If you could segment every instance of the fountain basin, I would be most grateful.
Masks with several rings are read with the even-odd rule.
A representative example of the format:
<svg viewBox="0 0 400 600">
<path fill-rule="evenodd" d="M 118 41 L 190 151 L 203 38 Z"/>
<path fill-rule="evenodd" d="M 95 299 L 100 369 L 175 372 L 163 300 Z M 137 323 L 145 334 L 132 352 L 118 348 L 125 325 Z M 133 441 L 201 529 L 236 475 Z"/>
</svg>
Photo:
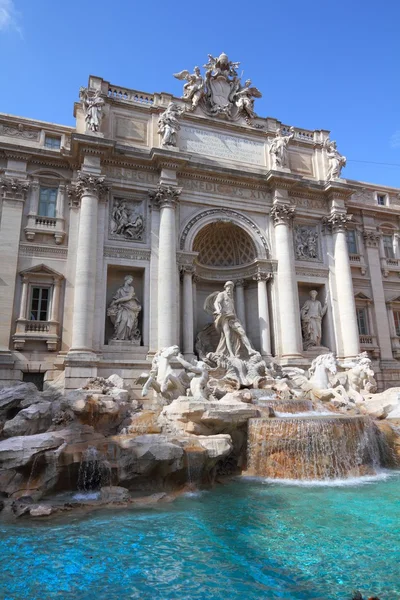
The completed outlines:
<svg viewBox="0 0 400 600">
<path fill-rule="evenodd" d="M 279 398 L 260 397 L 254 402 L 261 411 L 265 408 L 267 409 L 272 408 L 274 412 L 289 413 L 302 413 L 310 411 L 313 411 L 313 405 L 311 401 L 306 399 L 292 400 L 279 399 Z"/>
<path fill-rule="evenodd" d="M 391 452 L 384 436 L 369 417 L 357 416 L 331 415 L 327 416 L 313 416 L 291 417 L 270 419 L 266 418 L 250 419 L 248 429 L 248 454 L 247 475 L 267 477 L 276 479 L 317 480 L 342 479 L 376 474 L 380 467 L 390 466 Z"/>
</svg>

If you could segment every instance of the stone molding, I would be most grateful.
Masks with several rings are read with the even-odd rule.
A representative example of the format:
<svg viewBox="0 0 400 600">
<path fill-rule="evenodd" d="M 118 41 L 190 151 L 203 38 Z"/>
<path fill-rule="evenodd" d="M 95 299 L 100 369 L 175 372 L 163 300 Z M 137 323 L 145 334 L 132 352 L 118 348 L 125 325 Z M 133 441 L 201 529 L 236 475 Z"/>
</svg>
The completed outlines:
<svg viewBox="0 0 400 600">
<path fill-rule="evenodd" d="M 14 178 L 4 177 L 4 176 L 0 178 L 0 186 L 2 193 L 4 199 L 17 200 L 24 201 L 30 185 L 30 182 L 25 180 Z"/>
<path fill-rule="evenodd" d="M 273 221 L 274 226 L 278 225 L 283 224 L 289 225 L 293 219 L 295 214 L 295 207 L 285 204 L 281 204 L 275 203 L 270 211 L 270 215 Z"/>
<path fill-rule="evenodd" d="M 135 260 L 139 260 L 150 261 L 151 251 L 146 249 L 124 248 L 116 247 L 112 247 L 104 246 L 104 258 L 117 258 Z"/>
<path fill-rule="evenodd" d="M 153 207 L 158 209 L 162 209 L 167 207 L 171 208 L 175 208 L 179 201 L 179 197 L 182 191 L 182 188 L 174 187 L 173 186 L 159 185 L 156 190 L 149 190 L 149 197 Z"/>
<path fill-rule="evenodd" d="M 67 258 L 68 251 L 67 247 L 56 247 L 40 245 L 24 244 L 20 244 L 19 249 L 21 255 L 33 257 L 38 256 L 42 256 L 58 258 L 58 259 Z"/>
</svg>

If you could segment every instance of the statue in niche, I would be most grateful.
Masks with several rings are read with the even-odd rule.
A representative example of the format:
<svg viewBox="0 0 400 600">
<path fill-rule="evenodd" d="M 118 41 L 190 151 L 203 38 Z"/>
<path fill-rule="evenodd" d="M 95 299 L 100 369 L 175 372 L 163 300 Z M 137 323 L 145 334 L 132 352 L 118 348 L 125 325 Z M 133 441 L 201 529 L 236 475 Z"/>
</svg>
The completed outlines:
<svg viewBox="0 0 400 600">
<path fill-rule="evenodd" d="M 85 113 L 85 119 L 87 130 L 91 131 L 95 133 L 99 132 L 105 103 L 104 99 L 100 95 L 101 93 L 99 89 L 92 95 L 87 88 L 80 88 L 80 97 Z"/>
<path fill-rule="evenodd" d="M 303 305 L 300 312 L 303 337 L 303 343 L 304 351 L 312 347 L 321 345 L 322 331 L 322 319 L 326 313 L 327 309 L 327 296 L 323 307 L 319 300 L 317 300 L 318 292 L 315 290 L 311 290 L 309 294 L 310 298 Z"/>
<path fill-rule="evenodd" d="M 316 227 L 300 226 L 296 226 L 294 233 L 296 258 L 299 260 L 318 259 L 318 233 Z"/>
<path fill-rule="evenodd" d="M 178 73 L 174 74 L 174 77 L 180 80 L 187 80 L 183 87 L 183 95 L 181 99 L 190 104 L 189 111 L 192 112 L 196 109 L 200 101 L 204 95 L 204 79 L 201 74 L 200 68 L 195 65 L 193 75 L 188 70 L 184 70 Z"/>
<path fill-rule="evenodd" d="M 143 239 L 144 227 L 144 220 L 142 215 L 133 209 L 128 208 L 126 201 L 115 199 L 112 211 L 111 229 L 111 233 L 133 241 L 138 241 Z"/>
<path fill-rule="evenodd" d="M 288 136 L 283 134 L 281 128 L 277 128 L 276 135 L 270 146 L 270 151 L 272 158 L 272 168 L 274 169 L 289 168 L 289 161 L 288 146 L 290 141 L 294 138 L 295 132 L 293 127 L 290 127 Z"/>
<path fill-rule="evenodd" d="M 215 326 L 220 335 L 220 340 L 214 354 L 232 357 L 243 358 L 248 358 L 257 352 L 253 349 L 244 329 L 237 316 L 235 310 L 233 293 L 234 285 L 233 281 L 227 281 L 224 286 L 224 291 L 220 292 L 215 292 L 207 297 L 204 306 L 204 310 L 209 314 L 213 315 Z"/>
<path fill-rule="evenodd" d="M 138 320 L 139 314 L 142 308 L 135 294 L 133 284 L 133 278 L 130 274 L 124 277 L 124 285 L 118 289 L 111 302 L 107 310 L 107 315 L 114 326 L 114 331 L 113 340 L 128 341 L 139 343 L 141 335 L 138 326 Z"/>
<path fill-rule="evenodd" d="M 332 141 L 327 139 L 325 143 L 325 148 L 327 153 L 328 161 L 328 169 L 327 180 L 330 180 L 340 178 L 342 169 L 346 164 L 347 160 L 345 156 L 341 155 L 338 151 L 336 141 Z"/>
<path fill-rule="evenodd" d="M 177 143 L 176 135 L 180 128 L 178 117 L 184 112 L 183 108 L 179 107 L 176 103 L 170 102 L 167 108 L 160 116 L 158 120 L 158 133 L 162 135 L 161 145 L 163 146 L 176 147 Z"/>
</svg>

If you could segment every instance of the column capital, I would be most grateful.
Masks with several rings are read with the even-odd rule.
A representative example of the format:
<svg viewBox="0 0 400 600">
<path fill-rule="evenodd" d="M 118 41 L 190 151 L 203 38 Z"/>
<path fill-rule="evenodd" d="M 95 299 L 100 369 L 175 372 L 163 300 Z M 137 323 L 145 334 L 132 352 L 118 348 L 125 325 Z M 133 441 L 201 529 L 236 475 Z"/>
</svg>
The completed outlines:
<svg viewBox="0 0 400 600">
<path fill-rule="evenodd" d="M 181 188 L 159 184 L 156 190 L 149 190 L 149 196 L 152 203 L 153 207 L 161 209 L 167 207 L 175 208 L 179 201 L 179 197 L 183 189 Z"/>
<path fill-rule="evenodd" d="M 192 276 L 195 274 L 196 270 L 196 269 L 195 265 L 191 264 L 183 264 L 179 265 L 179 270 L 182 277 L 187 274 L 188 275 Z"/>
<path fill-rule="evenodd" d="M 270 215 L 273 220 L 274 227 L 280 224 L 289 224 L 293 220 L 295 212 L 295 207 L 287 204 L 275 203 L 270 211 Z"/>
<path fill-rule="evenodd" d="M 246 279 L 242 278 L 239 278 L 234 280 L 235 287 L 245 287 L 247 283 Z"/>
<path fill-rule="evenodd" d="M 364 230 L 363 233 L 364 242 L 366 246 L 367 247 L 374 248 L 378 248 L 381 236 L 381 233 L 376 231 L 377 230 L 371 231 L 373 230 Z"/>
<path fill-rule="evenodd" d="M 3 198 L 8 199 L 24 201 L 30 185 L 30 182 L 26 180 L 2 176 L 0 179 L 0 186 Z"/>
<path fill-rule="evenodd" d="M 327 217 L 323 217 L 322 222 L 324 227 L 334 232 L 345 231 L 347 228 L 348 223 L 352 221 L 353 215 L 349 215 L 344 212 L 334 212 Z"/>
<path fill-rule="evenodd" d="M 79 208 L 81 200 L 83 195 L 94 195 L 101 199 L 105 197 L 110 188 L 105 183 L 105 176 L 100 176 L 89 173 L 78 171 L 77 179 L 66 186 L 67 195 L 68 195 L 70 208 Z"/>
<path fill-rule="evenodd" d="M 273 278 L 273 274 L 272 272 L 268 272 L 258 271 L 252 278 L 253 280 L 258 282 L 261 281 L 267 281 Z"/>
</svg>

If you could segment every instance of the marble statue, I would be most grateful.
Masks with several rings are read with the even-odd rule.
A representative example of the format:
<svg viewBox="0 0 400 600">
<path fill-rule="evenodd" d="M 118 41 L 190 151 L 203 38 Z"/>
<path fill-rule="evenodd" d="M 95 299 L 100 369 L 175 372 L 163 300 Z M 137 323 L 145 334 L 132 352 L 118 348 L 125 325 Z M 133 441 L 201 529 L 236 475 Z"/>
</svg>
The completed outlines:
<svg viewBox="0 0 400 600">
<path fill-rule="evenodd" d="M 100 129 L 103 112 L 102 113 L 105 103 L 104 99 L 100 96 L 101 93 L 99 89 L 92 95 L 87 88 L 81 88 L 80 93 L 80 98 L 84 108 L 85 114 L 85 119 L 87 130 L 97 133 Z"/>
<path fill-rule="evenodd" d="M 280 128 L 277 129 L 275 138 L 273 140 L 270 147 L 270 152 L 272 159 L 272 168 L 275 169 L 289 168 L 289 159 L 288 146 L 290 141 L 294 138 L 295 132 L 293 127 L 290 127 L 289 134 L 287 135 L 283 134 Z"/>
<path fill-rule="evenodd" d="M 336 358 L 333 353 L 328 353 L 317 356 L 312 362 L 307 374 L 302 369 L 296 368 L 290 369 L 289 374 L 294 383 L 302 389 L 312 400 L 328 401 L 335 399 L 341 405 L 347 404 L 349 398 L 345 389 L 340 384 L 336 385 L 331 383 L 331 378 L 337 374 L 337 363 Z"/>
<path fill-rule="evenodd" d="M 317 300 L 318 292 L 315 290 L 311 290 L 309 294 L 310 298 L 303 305 L 300 312 L 302 328 L 304 348 L 306 350 L 314 346 L 321 346 L 322 330 L 322 319 L 326 313 L 327 309 L 327 297 L 323 306 L 319 300 Z"/>
<path fill-rule="evenodd" d="M 107 310 L 107 314 L 114 326 L 113 340 L 136 341 L 140 340 L 140 331 L 138 328 L 138 317 L 141 310 L 141 306 L 135 294 L 133 284 L 133 276 L 127 275 L 124 279 L 124 285 L 119 288 L 113 298 Z"/>
<path fill-rule="evenodd" d="M 240 63 L 230 61 L 226 53 L 222 53 L 216 57 L 208 54 L 208 62 L 204 65 L 205 77 L 201 73 L 200 68 L 196 66 L 193 73 L 184 70 L 174 74 L 175 78 L 186 81 L 183 87 L 183 96 L 181 97 L 189 106 L 188 111 L 194 111 L 198 106 L 206 115 L 221 117 L 233 121 L 245 120 L 250 126 L 252 121 L 256 116 L 254 109 L 254 98 L 260 98 L 261 94 L 257 88 L 251 85 L 251 81 L 247 80 L 243 86 L 237 71 Z"/>
<path fill-rule="evenodd" d="M 129 207 L 127 201 L 115 199 L 112 211 L 111 220 L 111 233 L 116 236 L 119 236 L 129 240 L 136 240 L 138 241 L 143 239 L 144 229 L 144 220 L 142 215 Z"/>
<path fill-rule="evenodd" d="M 233 291 L 234 289 L 234 283 L 229 281 L 224 284 L 224 291 L 220 292 L 215 292 L 207 297 L 204 306 L 206 312 L 213 315 L 214 319 L 215 327 L 220 334 L 220 338 L 218 346 L 215 352 L 218 355 L 241 358 L 247 358 L 257 352 L 253 349 L 244 329 L 237 316 L 235 311 Z"/>
<path fill-rule="evenodd" d="M 374 376 L 374 372 L 372 368 L 372 364 L 367 352 L 362 352 L 356 358 L 342 362 L 341 366 L 347 370 L 343 372 L 339 372 L 337 378 L 338 383 L 343 386 L 348 394 L 349 398 L 355 402 L 362 402 L 365 395 L 372 394 L 377 391 L 377 384 Z"/>
<path fill-rule="evenodd" d="M 188 82 L 183 85 L 183 95 L 181 99 L 190 104 L 188 111 L 194 111 L 197 107 L 204 94 L 204 79 L 201 74 L 200 68 L 196 65 L 192 74 L 188 71 L 184 70 L 178 73 L 174 74 L 174 77 L 180 80 L 185 80 Z"/>
<path fill-rule="evenodd" d="M 347 160 L 346 157 L 340 154 L 337 149 L 336 141 L 332 141 L 328 139 L 325 144 L 325 147 L 328 159 L 328 167 L 327 180 L 330 180 L 340 178 L 342 169 L 346 164 Z"/>
<path fill-rule="evenodd" d="M 210 366 L 203 361 L 194 359 L 192 363 L 185 360 L 182 354 L 178 354 L 177 359 L 187 372 L 188 370 L 189 372 L 188 376 L 190 380 L 190 395 L 196 400 L 209 400 L 209 392 L 207 388 L 209 377 Z"/>
<path fill-rule="evenodd" d="M 181 129 L 178 118 L 182 113 L 183 109 L 173 102 L 170 102 L 167 108 L 160 116 L 158 120 L 158 131 L 162 136 L 161 146 L 176 147 L 177 143 L 176 133 Z"/>
<path fill-rule="evenodd" d="M 318 233 L 316 227 L 310 226 L 295 226 L 294 231 L 295 249 L 296 259 L 301 260 L 318 259 Z"/>
<path fill-rule="evenodd" d="M 172 361 L 177 361 L 180 354 L 179 346 L 175 345 L 157 351 L 153 358 L 151 368 L 149 373 L 144 373 L 134 382 L 143 384 L 142 393 L 142 397 L 146 397 L 152 388 L 156 393 L 161 395 L 165 400 L 170 401 L 180 396 L 185 395 L 190 382 L 187 377 L 183 377 L 186 373 L 175 375 L 172 365 Z"/>
<path fill-rule="evenodd" d="M 262 98 L 262 95 L 256 87 L 251 87 L 251 80 L 246 80 L 245 86 L 240 88 L 234 95 L 234 101 L 240 113 L 242 113 L 246 121 L 250 121 L 256 117 L 256 114 L 254 110 L 254 98 Z"/>
</svg>

